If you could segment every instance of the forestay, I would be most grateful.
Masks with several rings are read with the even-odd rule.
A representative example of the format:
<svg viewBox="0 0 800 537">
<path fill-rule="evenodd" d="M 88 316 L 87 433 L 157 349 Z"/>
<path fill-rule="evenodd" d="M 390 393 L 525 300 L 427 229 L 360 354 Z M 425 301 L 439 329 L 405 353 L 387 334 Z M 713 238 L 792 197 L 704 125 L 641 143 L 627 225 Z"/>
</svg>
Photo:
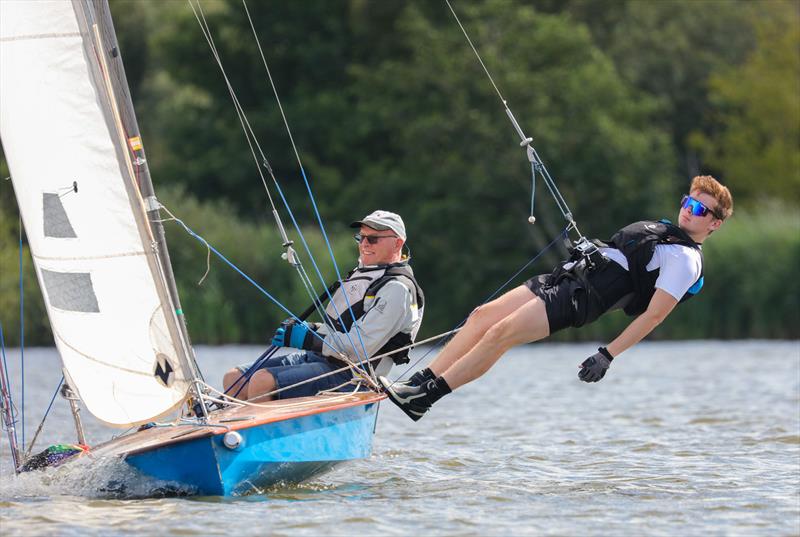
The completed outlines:
<svg viewBox="0 0 800 537">
<path fill-rule="evenodd" d="M 4 1 L 0 2 L 0 134 L 54 336 L 68 379 L 90 412 L 105 423 L 121 427 L 148 421 L 174 409 L 184 400 L 194 376 L 191 353 L 177 309 L 177 299 L 165 248 L 160 249 L 148 222 L 149 176 L 142 177 L 143 157 L 130 104 L 117 87 L 126 86 L 115 46 L 110 20 L 95 22 L 96 9 L 91 3 L 79 1 Z"/>
</svg>

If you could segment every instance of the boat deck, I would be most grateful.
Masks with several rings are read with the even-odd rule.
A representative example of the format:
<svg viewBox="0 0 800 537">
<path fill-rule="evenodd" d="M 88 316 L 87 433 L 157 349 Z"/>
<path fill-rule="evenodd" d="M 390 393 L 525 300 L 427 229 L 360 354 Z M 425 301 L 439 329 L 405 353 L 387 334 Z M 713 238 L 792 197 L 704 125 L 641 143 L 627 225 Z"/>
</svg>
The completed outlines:
<svg viewBox="0 0 800 537">
<path fill-rule="evenodd" d="M 145 452 L 155 448 L 179 442 L 223 434 L 230 431 L 322 413 L 355 406 L 364 405 L 381 401 L 386 395 L 372 392 L 357 392 L 359 393 L 328 394 L 292 399 L 261 402 L 256 407 L 252 405 L 231 407 L 211 412 L 208 424 L 181 423 L 177 424 L 163 424 L 143 430 L 130 433 L 93 447 L 90 452 L 93 456 L 124 456 Z"/>
</svg>

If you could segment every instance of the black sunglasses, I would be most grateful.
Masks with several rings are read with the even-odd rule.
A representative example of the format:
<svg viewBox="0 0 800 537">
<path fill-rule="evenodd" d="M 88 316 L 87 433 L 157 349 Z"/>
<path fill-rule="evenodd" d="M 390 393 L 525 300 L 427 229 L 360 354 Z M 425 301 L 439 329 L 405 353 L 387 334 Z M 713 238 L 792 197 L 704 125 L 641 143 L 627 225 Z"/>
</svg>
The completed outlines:
<svg viewBox="0 0 800 537">
<path fill-rule="evenodd" d="M 359 233 L 353 236 L 356 241 L 359 245 L 362 241 L 367 240 L 368 244 L 373 245 L 377 244 L 380 239 L 387 238 L 399 238 L 393 235 L 363 235 Z"/>
</svg>

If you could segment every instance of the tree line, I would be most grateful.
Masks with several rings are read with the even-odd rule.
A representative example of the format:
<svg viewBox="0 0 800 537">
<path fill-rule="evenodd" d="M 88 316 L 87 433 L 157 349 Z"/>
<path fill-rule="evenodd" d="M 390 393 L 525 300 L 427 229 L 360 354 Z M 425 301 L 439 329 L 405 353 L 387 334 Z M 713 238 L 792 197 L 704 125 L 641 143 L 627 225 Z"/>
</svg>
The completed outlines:
<svg viewBox="0 0 800 537">
<path fill-rule="evenodd" d="M 794 1 L 696 1 L 487 0 L 452 3 L 502 94 L 555 179 L 583 233 L 603 238 L 631 220 L 676 217 L 678 201 L 694 175 L 709 172 L 731 188 L 736 204 L 733 218 L 706 244 L 706 286 L 701 299 L 679 309 L 652 337 L 800 337 L 800 289 L 794 275 L 800 256 L 800 9 Z M 248 2 L 248 8 L 320 212 L 343 271 L 353 266 L 357 252 L 347 224 L 378 207 L 399 212 L 406 222 L 415 270 L 429 297 L 423 336 L 452 328 L 559 234 L 566 224 L 541 180 L 536 183 L 535 226 L 527 223 L 531 202 L 530 167 L 500 100 L 443 1 L 304 0 L 300 2 Z M 300 312 L 309 300 L 289 266 L 280 258 L 281 244 L 260 179 L 223 79 L 187 3 L 111 1 L 116 28 L 156 190 L 163 203 L 290 307 Z M 231 83 L 327 279 L 335 274 L 257 45 L 240 0 L 200 3 Z M 195 342 L 265 342 L 284 314 L 216 260 L 202 285 L 196 285 L 206 268 L 206 249 L 177 228 L 167 226 L 168 240 L 190 328 Z M 7 341 L 15 342 L 18 224 L 9 182 L 0 187 L 2 258 L 0 301 Z M 49 342 L 41 299 L 26 301 L 28 341 Z M 565 333 L 561 338 L 606 338 L 627 319 L 613 316 L 589 330 Z M 509 285 L 551 268 L 565 253 L 557 244 Z M 28 257 L 22 256 L 29 282 L 34 282 Z"/>
</svg>

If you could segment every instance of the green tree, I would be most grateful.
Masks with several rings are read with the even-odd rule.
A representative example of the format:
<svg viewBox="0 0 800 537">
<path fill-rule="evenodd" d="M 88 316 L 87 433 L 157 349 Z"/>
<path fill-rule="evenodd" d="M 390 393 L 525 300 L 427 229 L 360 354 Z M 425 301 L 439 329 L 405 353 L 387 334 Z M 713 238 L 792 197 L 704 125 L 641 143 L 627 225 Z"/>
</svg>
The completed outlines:
<svg viewBox="0 0 800 537">
<path fill-rule="evenodd" d="M 756 45 L 752 24 L 752 8 L 745 2 L 737 0 L 662 0 L 651 2 L 623 0 L 612 2 L 600 2 L 589 0 L 569 0 L 560 4 L 545 0 L 546 4 L 588 25 L 596 45 L 611 58 L 623 78 L 637 88 L 658 99 L 659 105 L 652 119 L 670 133 L 678 159 L 675 167 L 671 168 L 673 192 L 677 194 L 685 189 L 689 180 L 704 169 L 687 137 L 694 131 L 709 132 L 715 127 L 706 114 L 714 106 L 709 95 L 708 82 L 713 73 L 739 63 Z M 758 5 L 766 2 L 751 2 Z"/>
<path fill-rule="evenodd" d="M 24 336 L 27 343 L 35 345 L 52 344 L 53 340 L 29 250 L 24 235 L 20 236 L 21 221 L 13 199 L 13 190 L 11 182 L 5 179 L 9 176 L 6 163 L 0 159 L 0 237 L 0 322 L 2 326 L 5 345 L 18 346 L 22 338 L 20 319 L 24 324 Z M 20 267 L 22 274 L 20 283 Z"/>
<path fill-rule="evenodd" d="M 696 132 L 692 139 L 693 144 L 703 156 L 708 165 L 723 172 L 738 201 L 762 201 L 766 198 L 782 199 L 797 207 L 800 202 L 800 9 L 796 3 L 768 2 L 753 9 L 758 45 L 742 65 L 716 72 L 710 79 L 710 94 L 714 107 L 709 115 L 718 127 L 713 133 Z"/>
</svg>

